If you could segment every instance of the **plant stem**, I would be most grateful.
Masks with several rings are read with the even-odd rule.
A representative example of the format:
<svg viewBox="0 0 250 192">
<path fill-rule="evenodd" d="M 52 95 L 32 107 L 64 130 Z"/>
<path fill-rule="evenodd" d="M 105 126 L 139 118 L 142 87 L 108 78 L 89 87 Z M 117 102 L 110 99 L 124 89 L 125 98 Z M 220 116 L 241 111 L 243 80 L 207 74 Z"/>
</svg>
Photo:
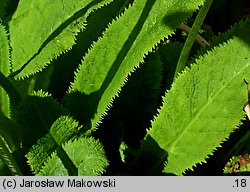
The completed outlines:
<svg viewBox="0 0 250 192">
<path fill-rule="evenodd" d="M 3 138 L 1 136 L 0 139 L 0 155 L 2 159 L 3 159 L 10 171 L 13 176 L 20 175 L 18 176 L 22 175 L 22 173 L 14 158 L 6 146 L 6 145 Z"/>
<path fill-rule="evenodd" d="M 190 51 L 195 40 L 199 30 L 211 5 L 213 1 L 214 0 L 206 0 L 204 4 L 199 11 L 199 12 L 194 22 L 183 48 L 178 61 L 174 76 L 175 79 L 178 75 L 184 68 L 186 64 Z"/>
<path fill-rule="evenodd" d="M 200 45 L 200 46 L 204 47 L 209 46 L 209 43 L 200 35 L 198 33 L 195 39 Z M 184 31 L 188 33 L 192 30 L 191 29 L 189 26 L 185 24 L 181 24 L 179 28 Z"/>
<path fill-rule="evenodd" d="M 18 92 L 9 79 L 0 71 L 0 87 L 1 85 L 4 90 L 5 90 L 9 97 L 14 103 L 14 104 L 18 105 L 21 102 L 22 98 L 22 97 Z"/>
<path fill-rule="evenodd" d="M 0 135 L 0 155 L 8 167 L 12 175 L 22 175 L 22 173 L 14 158 L 9 150 L 5 141 L 5 137 L 4 139 L 2 135 Z M 12 84 L 10 80 L 0 71 L 0 86 L 5 90 L 9 97 L 13 102 L 13 104 L 17 105 L 21 103 L 22 98 L 21 96 L 16 89 Z"/>
</svg>

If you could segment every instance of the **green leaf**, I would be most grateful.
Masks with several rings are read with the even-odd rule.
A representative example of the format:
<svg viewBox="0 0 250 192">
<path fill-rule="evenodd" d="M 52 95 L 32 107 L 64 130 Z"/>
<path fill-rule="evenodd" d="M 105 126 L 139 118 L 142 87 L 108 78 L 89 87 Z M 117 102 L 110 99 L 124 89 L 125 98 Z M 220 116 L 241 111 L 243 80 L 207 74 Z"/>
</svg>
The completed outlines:
<svg viewBox="0 0 250 192">
<path fill-rule="evenodd" d="M 125 0 L 115 0 L 109 4 L 93 12 L 88 18 L 87 24 L 84 30 L 79 33 L 76 38 L 76 43 L 71 50 L 64 54 L 60 55 L 60 57 L 55 60 L 53 60 L 51 64 L 56 66 L 53 72 L 50 84 L 49 90 L 53 96 L 60 100 L 66 93 L 70 86 L 70 82 L 74 82 L 74 73 L 80 64 L 83 57 L 88 51 L 92 44 L 97 41 L 100 36 L 102 36 L 103 31 L 107 28 L 109 23 L 115 18 L 116 18 L 120 11 L 124 11 L 124 6 L 127 6 L 129 0 L 123 1 Z M 67 68 L 67 70 L 64 69 Z"/>
<path fill-rule="evenodd" d="M 63 146 L 64 149 L 74 163 L 78 169 L 78 175 L 87 176 L 91 176 L 100 175 L 104 171 L 108 164 L 103 148 L 99 141 L 95 140 L 92 138 L 80 138 L 80 139 L 72 141 L 70 141 Z M 54 153 L 51 158 L 47 161 L 41 172 L 37 175 L 42 175 L 46 176 L 51 175 L 57 176 L 61 175 L 68 176 L 67 171 L 60 159 L 57 155 L 58 154 Z"/>
<path fill-rule="evenodd" d="M 195 11 L 203 2 L 202 0 L 196 1 L 186 1 L 184 2 L 179 0 L 175 1 L 155 0 L 149 1 L 139 0 L 135 0 L 132 6 L 127 9 L 120 17 L 113 21 L 103 35 L 88 53 L 84 59 L 76 74 L 75 80 L 70 91 L 74 98 L 77 91 L 81 93 L 84 102 L 81 106 L 78 102 L 78 106 L 73 105 L 72 110 L 75 111 L 88 109 L 87 115 L 78 119 L 83 119 L 90 118 L 90 126 L 93 130 L 98 122 L 99 123 L 113 99 L 118 93 L 126 81 L 129 74 L 135 70 L 143 60 L 146 54 L 150 51 L 163 39 L 174 32 L 181 22 L 185 21 L 191 13 Z M 68 98 L 69 101 L 73 102 L 73 98 Z M 91 106 L 87 104 L 91 102 Z"/>
<path fill-rule="evenodd" d="M 65 142 L 72 138 L 72 137 L 78 133 L 81 127 L 79 126 L 78 122 L 77 122 L 72 118 L 68 116 L 61 116 L 55 121 L 50 129 L 50 133 L 55 139 L 58 144 L 61 145 Z"/>
<path fill-rule="evenodd" d="M 244 117 L 243 106 L 247 99 L 246 87 L 243 81 L 244 78 L 250 78 L 250 44 L 249 32 L 250 19 L 237 26 L 233 37 L 225 43 L 215 48 L 202 57 L 196 60 L 196 64 L 192 64 L 190 70 L 188 67 L 176 80 L 169 91 L 164 98 L 164 103 L 158 115 L 152 123 L 152 127 L 148 133 L 159 145 L 164 150 L 168 157 L 165 167 L 163 171 L 167 173 L 182 174 L 187 168 L 191 168 L 197 163 L 205 162 L 205 158 L 213 152 L 224 141 L 240 122 Z"/>
<path fill-rule="evenodd" d="M 39 0 L 35 1 L 29 0 L 21 0 L 18 5 L 18 7 L 11 20 L 9 25 L 10 29 L 10 36 L 12 51 L 12 60 L 13 74 L 18 78 L 22 78 L 35 73 L 43 69 L 50 61 L 64 52 L 70 49 L 75 42 L 75 37 L 79 31 L 81 31 L 84 27 L 84 23 L 89 14 L 94 10 L 110 2 L 112 0 L 78 0 L 74 1 L 60 0 Z"/>
<path fill-rule="evenodd" d="M 0 71 L 6 76 L 9 74 L 10 70 L 9 49 L 9 46 L 8 41 L 7 34 L 3 25 L 0 22 Z M 0 89 L 0 110 L 5 116 L 9 117 L 10 113 L 9 106 L 9 98 L 7 94 L 1 86 Z"/>
<path fill-rule="evenodd" d="M 1 167 L 1 171 L 5 172 L 3 162 L 8 167 L 11 174 L 16 175 L 20 175 L 22 174 L 12 154 L 13 151 L 17 150 L 20 146 L 20 138 L 19 136 L 17 126 L 7 117 L 10 117 L 10 113 L 9 98 L 7 94 L 4 89 L 0 86 L 0 145 Z M 8 38 L 4 26 L 0 23 L 0 73 L 1 84 L 4 88 L 8 87 L 9 83 L 7 86 L 6 82 L 10 83 L 9 82 L 6 78 L 10 71 L 9 48 Z M 10 86 L 7 90 L 11 90 Z"/>
<path fill-rule="evenodd" d="M 37 173 L 39 172 L 41 168 L 50 156 L 57 148 L 59 146 L 60 146 L 70 139 L 76 137 L 81 127 L 79 125 L 74 119 L 68 116 L 60 116 L 52 125 L 49 132 L 43 137 L 35 144 L 32 147 L 29 151 L 26 156 L 28 158 L 28 162 L 33 172 Z"/>
<path fill-rule="evenodd" d="M 56 147 L 57 147 L 55 142 L 53 142 L 53 139 L 50 134 L 46 134 L 45 136 L 38 140 L 38 142 L 31 147 L 29 151 L 26 155 L 27 160 L 28 158 L 28 163 L 31 168 L 31 171 L 35 173 L 36 174 L 39 172 L 44 164 L 50 156 L 56 149 Z"/>
</svg>

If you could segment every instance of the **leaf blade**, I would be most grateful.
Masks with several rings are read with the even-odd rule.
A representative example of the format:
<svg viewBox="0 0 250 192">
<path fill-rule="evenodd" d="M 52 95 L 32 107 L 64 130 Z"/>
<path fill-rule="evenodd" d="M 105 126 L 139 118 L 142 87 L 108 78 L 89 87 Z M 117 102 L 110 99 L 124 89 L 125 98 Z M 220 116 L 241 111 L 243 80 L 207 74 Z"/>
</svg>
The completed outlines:
<svg viewBox="0 0 250 192">
<path fill-rule="evenodd" d="M 146 1 L 136 0 L 132 6 L 127 9 L 121 17 L 111 23 L 110 27 L 104 32 L 104 36 L 96 43 L 86 56 L 82 64 L 77 71 L 75 80 L 70 91 L 71 93 L 78 91 L 90 97 L 95 95 L 97 100 L 93 101 L 94 110 L 93 108 L 94 113 L 91 122 L 91 127 L 93 130 L 100 121 L 111 104 L 113 99 L 119 92 L 127 79 L 127 76 L 135 70 L 143 60 L 145 55 L 150 51 L 163 39 L 174 32 L 174 29 L 178 27 L 180 23 L 184 21 L 189 15 L 203 3 L 203 1 L 187 1 L 184 3 L 180 1 Z M 178 17 L 174 19 L 170 19 L 175 16 L 176 12 L 180 13 Z M 83 106 L 77 106 L 83 108 L 85 108 L 84 103 Z M 107 44 L 110 46 L 102 46 Z"/>
<path fill-rule="evenodd" d="M 60 146 L 64 144 L 71 139 L 76 138 L 79 131 L 81 127 L 74 119 L 69 116 L 62 115 L 54 121 L 54 122 L 51 126 L 49 132 L 45 136 L 38 140 L 38 142 L 32 146 L 32 147 L 26 155 L 29 164 L 32 170 L 36 174 L 40 172 L 42 167 L 47 160 L 54 151 Z"/>
<path fill-rule="evenodd" d="M 10 34 L 12 53 L 13 75 L 16 75 L 16 78 L 23 78 L 39 71 L 46 67 L 47 64 L 53 59 L 62 53 L 70 49 L 75 42 L 75 37 L 79 31 L 83 29 L 87 16 L 94 10 L 110 2 L 112 0 L 100 0 L 96 1 L 92 0 L 82 1 L 78 0 L 78 1 L 71 2 L 64 0 L 42 1 L 20 1 L 17 9 L 10 22 Z"/>
<path fill-rule="evenodd" d="M 10 68 L 9 51 L 9 45 L 6 31 L 3 25 L 0 23 L 0 61 L 0 70 L 6 77 L 10 72 Z M 1 111 L 5 116 L 9 117 L 10 115 L 9 102 L 9 98 L 7 94 L 1 86 L 0 88 L 0 103 Z"/>
<path fill-rule="evenodd" d="M 99 175 L 104 171 L 108 164 L 107 160 L 105 156 L 103 148 L 101 144 L 98 140 L 94 140 L 93 138 L 80 138 L 80 139 L 72 141 L 70 141 L 63 146 L 64 149 L 74 163 L 78 169 L 78 175 L 81 176 L 94 176 Z M 62 163 L 58 157 L 56 153 L 54 153 L 51 158 L 47 161 L 45 165 L 41 171 L 38 175 L 49 176 L 47 175 L 52 175 L 56 176 L 61 175 L 67 175 L 67 172 Z"/>
<path fill-rule="evenodd" d="M 215 150 L 224 141 L 240 122 L 245 115 L 242 110 L 244 104 L 246 100 L 246 88 L 244 84 L 243 79 L 250 76 L 250 60 L 249 56 L 250 50 L 248 45 L 250 41 L 247 37 L 249 20 L 241 24 L 232 38 L 226 43 L 215 48 L 203 57 L 198 59 L 195 64 L 191 66 L 191 69 L 186 69 L 173 85 L 171 90 L 167 93 L 164 99 L 164 104 L 159 113 L 159 116 L 153 121 L 152 126 L 148 133 L 168 154 L 168 160 L 163 172 L 181 174 L 188 168 L 192 168 L 196 163 L 205 162 L 205 158 Z"/>
</svg>

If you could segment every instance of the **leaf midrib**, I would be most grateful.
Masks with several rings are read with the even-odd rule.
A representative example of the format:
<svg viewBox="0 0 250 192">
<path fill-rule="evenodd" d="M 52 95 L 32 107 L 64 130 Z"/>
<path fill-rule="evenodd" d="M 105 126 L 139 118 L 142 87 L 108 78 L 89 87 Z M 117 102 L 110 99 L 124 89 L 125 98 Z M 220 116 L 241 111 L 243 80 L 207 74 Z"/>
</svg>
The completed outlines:
<svg viewBox="0 0 250 192">
<path fill-rule="evenodd" d="M 224 89 L 226 87 L 239 75 L 243 72 L 245 68 L 249 67 L 250 63 L 248 63 L 247 65 L 240 70 L 233 76 L 232 77 L 224 86 L 221 86 L 221 89 L 212 97 L 211 98 L 201 109 L 194 117 L 187 126 L 179 135 L 169 146 L 169 153 L 170 153 L 174 154 L 173 150 L 174 152 L 175 147 L 177 144 L 183 137 L 191 126 L 205 110 L 214 100 Z"/>
</svg>

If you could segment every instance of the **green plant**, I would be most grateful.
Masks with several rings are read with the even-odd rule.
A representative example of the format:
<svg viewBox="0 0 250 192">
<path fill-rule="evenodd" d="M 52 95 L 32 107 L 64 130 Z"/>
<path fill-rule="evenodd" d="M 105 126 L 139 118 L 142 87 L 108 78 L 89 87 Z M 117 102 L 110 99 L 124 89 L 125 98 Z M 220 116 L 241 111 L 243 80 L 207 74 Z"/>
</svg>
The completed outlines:
<svg viewBox="0 0 250 192">
<path fill-rule="evenodd" d="M 215 152 L 241 124 L 246 115 L 242 109 L 247 100 L 246 86 L 243 80 L 250 77 L 249 19 L 243 19 L 228 31 L 210 39 L 209 46 L 201 47 L 191 50 L 193 44 L 213 0 L 180 1 L 152 0 L 77 0 L 73 1 L 59 0 L 48 1 L 44 0 L 20 0 L 14 7 L 12 1 L 0 0 L 3 5 L 0 10 L 0 89 L 1 112 L 0 117 L 0 175 L 91 175 L 110 174 L 143 175 L 170 174 L 181 175 L 199 163 L 205 163 L 207 158 Z M 174 36 L 178 34 L 179 29 L 186 21 L 190 22 L 196 15 L 190 16 L 200 9 L 183 47 L 183 42 L 176 41 Z M 245 147 L 249 136 L 239 138 L 224 157 L 218 158 L 221 163 L 225 163 L 234 153 Z"/>
</svg>

